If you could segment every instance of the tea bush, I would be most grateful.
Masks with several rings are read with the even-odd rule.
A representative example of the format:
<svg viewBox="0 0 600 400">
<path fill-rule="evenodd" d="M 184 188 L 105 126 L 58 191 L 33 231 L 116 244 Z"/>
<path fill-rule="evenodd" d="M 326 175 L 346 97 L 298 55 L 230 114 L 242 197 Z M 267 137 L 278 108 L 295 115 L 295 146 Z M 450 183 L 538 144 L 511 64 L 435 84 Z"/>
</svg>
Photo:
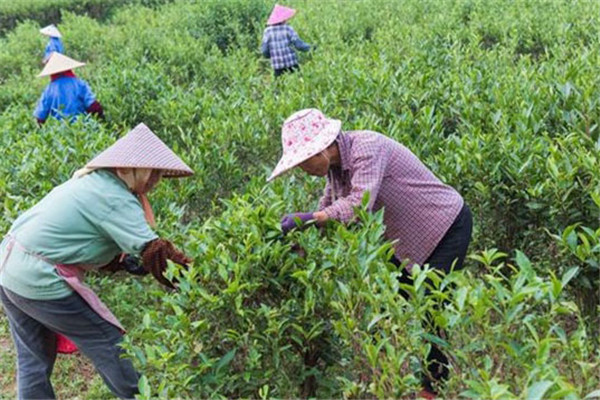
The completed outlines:
<svg viewBox="0 0 600 400">
<path fill-rule="evenodd" d="M 116 8 L 126 5 L 133 4 L 148 6 L 157 6 L 171 0 L 29 0 L 25 1 L 5 1 L 0 4 L 0 35 L 6 33 L 25 20 L 33 20 L 44 26 L 53 23 L 55 24 L 61 21 L 62 14 L 66 11 L 72 12 L 78 14 L 84 14 L 95 19 L 107 19 Z"/>
<path fill-rule="evenodd" d="M 404 288 L 412 294 L 407 301 L 398 295 L 397 269 L 389 260 L 392 247 L 382 241 L 382 212 L 373 216 L 362 211 L 360 225 L 349 228 L 334 224 L 322 233 L 314 228 L 282 238 L 278 223 L 286 205 L 280 200 L 290 188 L 280 186 L 267 190 L 256 184 L 245 195 L 228 200 L 223 214 L 188 232 L 188 250 L 196 260 L 190 271 L 171 270 L 180 283 L 178 292 L 163 295 L 160 306 L 148 311 L 130 337 L 128 348 L 147 374 L 142 383 L 142 397 L 238 397 L 399 398 L 419 388 L 417 357 L 424 357 L 430 339 L 452 352 L 454 374 L 445 393 L 446 397 L 495 398 L 499 391 L 508 397 L 544 388 L 543 398 L 580 397 L 598 386 L 596 354 L 587 346 L 588 337 L 577 307 L 563 292 L 575 272 L 571 269 L 563 275 L 538 276 L 531 261 L 521 252 L 516 252 L 514 263 L 508 261 L 505 254 L 492 250 L 474 255 L 469 269 L 440 277 L 430 270 L 413 270 L 414 286 Z M 448 331 L 446 339 L 425 332 L 419 321 L 428 313 Z M 425 280 L 428 275 L 434 284 L 429 288 Z M 434 293 L 429 299 L 424 297 L 426 289 Z"/>
<path fill-rule="evenodd" d="M 301 72 L 274 81 L 269 62 L 258 53 L 263 26 L 273 2 L 264 0 L 207 2 L 177 0 L 163 5 L 161 1 L 114 8 L 105 19 L 63 9 L 61 26 L 68 55 L 89 63 L 75 72 L 88 81 L 106 110 L 107 122 L 81 121 L 70 125 L 50 120 L 39 129 L 30 115 L 47 80 L 36 78 L 45 40 L 37 31 L 43 24 L 31 17 L 0 38 L 0 143 L 5 150 L 0 166 L 0 228 L 6 232 L 14 218 L 131 127 L 143 120 L 197 171 L 194 177 L 163 182 L 151 196 L 161 233 L 196 255 L 195 268 L 179 277 L 186 287 L 176 294 L 162 293 L 150 280 L 134 281 L 92 276 L 93 285 L 130 330 L 128 348 L 146 377 L 142 382 L 144 396 L 197 396 L 214 392 L 223 396 L 294 397 L 312 394 L 331 397 L 399 397 L 417 388 L 418 360 L 428 346 L 417 317 L 430 310 L 453 332 L 441 342 L 454 350 L 453 374 L 445 395 L 504 398 L 525 395 L 576 399 L 598 388 L 598 307 L 599 135 L 598 2 L 468 0 L 287 2 L 300 11 L 291 23 L 303 39 L 319 48 L 301 56 Z M 421 286 L 410 301 L 399 300 L 377 219 L 365 218 L 363 228 L 332 227 L 322 234 L 313 229 L 285 240 L 277 237 L 277 220 L 282 212 L 314 209 L 323 182 L 292 175 L 263 192 L 264 180 L 280 153 L 279 127 L 286 116 L 304 107 L 316 107 L 344 122 L 343 128 L 377 130 L 407 145 L 440 177 L 460 191 L 473 211 L 475 226 L 471 260 L 463 272 L 451 274 L 437 283 L 456 288 L 423 302 Z M 290 242 L 304 243 L 304 259 L 290 249 Z M 449 305 L 435 310 L 432 304 L 448 297 Z M 136 308 L 121 298 L 139 298 Z"/>
</svg>

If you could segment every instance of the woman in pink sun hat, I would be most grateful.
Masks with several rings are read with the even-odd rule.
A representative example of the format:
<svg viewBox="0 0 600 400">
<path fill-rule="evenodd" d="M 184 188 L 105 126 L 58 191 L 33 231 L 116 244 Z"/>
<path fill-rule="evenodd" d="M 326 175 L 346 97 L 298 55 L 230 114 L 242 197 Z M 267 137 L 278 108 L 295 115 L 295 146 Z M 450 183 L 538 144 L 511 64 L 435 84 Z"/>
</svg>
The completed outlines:
<svg viewBox="0 0 600 400">
<path fill-rule="evenodd" d="M 19 398 L 56 398 L 50 380 L 57 352 L 71 352 L 78 349 L 90 359 L 112 393 L 119 398 L 133 398 L 137 392 L 138 376 L 130 360 L 121 357 L 123 352 L 119 345 L 123 338 L 124 329 L 116 318 L 91 289 L 84 285 L 83 276 L 86 270 L 103 268 L 110 271 L 123 270 L 139 275 L 151 273 L 163 285 L 174 287 L 163 275 L 168 259 L 185 266 L 192 261 L 167 240 L 159 238 L 153 230 L 154 217 L 146 195 L 161 179 L 189 176 L 194 172 L 144 125 L 140 124 L 91 161 L 71 179 L 55 188 L 35 205 L 18 217 L 0 245 L 0 298 L 9 322 L 17 353 L 17 389 Z"/>
<path fill-rule="evenodd" d="M 309 51 L 312 47 L 300 39 L 298 35 L 292 27 L 285 22 L 295 15 L 296 10 L 276 4 L 267 22 L 268 27 L 264 31 L 261 47 L 261 51 L 264 56 L 271 59 L 271 63 L 276 77 L 288 72 L 292 72 L 299 69 L 297 56 L 293 48 L 294 47 L 302 51 Z"/>
<path fill-rule="evenodd" d="M 297 166 L 310 175 L 326 177 L 327 183 L 317 211 L 292 213 L 284 216 L 280 224 L 284 233 L 296 228 L 306 227 L 312 221 L 322 224 L 331 219 L 347 223 L 353 220 L 355 207 L 360 206 L 365 192 L 370 194 L 368 208 L 374 212 L 384 207 L 385 238 L 394 242 L 394 255 L 390 261 L 398 267 L 408 265 L 400 279 L 401 283 L 412 284 L 411 269 L 414 264 L 426 265 L 447 273 L 452 269 L 461 269 L 471 237 L 472 221 L 470 210 L 459 193 L 451 187 L 443 183 L 408 149 L 401 144 L 379 133 L 371 131 L 354 131 L 342 132 L 341 121 L 328 118 L 317 109 L 307 109 L 296 112 L 285 121 L 282 128 L 283 155 L 268 180 L 272 180 Z M 434 396 L 435 387 L 448 378 L 448 357 L 432 342 L 431 350 L 427 358 L 427 372 L 423 378 L 423 397 Z M 432 321 L 423 321 L 427 327 L 433 326 Z M 434 334 L 441 334 L 441 330 L 434 327 Z"/>
</svg>

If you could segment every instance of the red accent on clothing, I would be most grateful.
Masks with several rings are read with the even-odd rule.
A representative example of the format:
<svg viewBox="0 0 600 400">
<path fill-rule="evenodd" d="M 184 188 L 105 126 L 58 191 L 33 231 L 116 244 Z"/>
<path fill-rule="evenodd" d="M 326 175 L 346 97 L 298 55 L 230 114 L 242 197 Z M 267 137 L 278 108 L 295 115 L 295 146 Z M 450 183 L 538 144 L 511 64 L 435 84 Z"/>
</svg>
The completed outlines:
<svg viewBox="0 0 600 400">
<path fill-rule="evenodd" d="M 77 347 L 71 340 L 64 336 L 60 334 L 56 333 L 56 344 L 57 352 L 63 354 L 71 354 L 78 351 Z"/>
<path fill-rule="evenodd" d="M 99 118 L 104 119 L 104 112 L 103 108 L 100 103 L 96 100 L 88 107 L 86 111 L 90 114 L 96 114 Z"/>
<path fill-rule="evenodd" d="M 417 397 L 417 399 L 434 400 L 436 399 L 436 394 L 433 393 L 425 389 L 423 389 L 416 395 Z"/>
<path fill-rule="evenodd" d="M 59 78 L 64 77 L 76 77 L 72 70 L 68 70 L 60 73 L 50 75 L 51 82 L 52 81 L 54 81 Z"/>
</svg>

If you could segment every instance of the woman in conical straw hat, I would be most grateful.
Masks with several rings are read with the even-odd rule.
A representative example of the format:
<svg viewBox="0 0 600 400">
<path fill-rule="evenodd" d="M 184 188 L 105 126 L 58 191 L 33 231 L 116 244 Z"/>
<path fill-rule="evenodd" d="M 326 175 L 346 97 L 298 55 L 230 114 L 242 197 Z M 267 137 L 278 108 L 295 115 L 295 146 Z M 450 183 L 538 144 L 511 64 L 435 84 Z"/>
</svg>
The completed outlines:
<svg viewBox="0 0 600 400">
<path fill-rule="evenodd" d="M 95 114 L 100 118 L 104 118 L 104 112 L 102 106 L 97 100 L 88 83 L 83 80 L 78 78 L 73 72 L 74 69 L 85 65 L 85 63 L 80 62 L 58 53 L 54 52 L 51 55 L 49 60 L 38 77 L 50 76 L 51 81 L 47 86 L 41 96 L 34 111 L 34 115 L 40 125 L 44 123 L 49 116 L 53 117 L 60 120 L 64 118 L 71 120 L 75 119 L 79 114 Z"/>
<path fill-rule="evenodd" d="M 161 179 L 189 176 L 194 172 L 144 125 L 140 124 L 76 173 L 73 178 L 55 188 L 34 206 L 17 218 L 0 246 L 0 295 L 17 350 L 19 398 L 55 398 L 50 378 L 57 351 L 69 351 L 76 345 L 91 360 L 113 394 L 121 398 L 132 398 L 137 392 L 138 376 L 130 360 L 121 358 L 122 351 L 119 347 L 124 331 L 118 320 L 91 290 L 82 283 L 84 270 L 102 268 L 113 271 L 123 269 L 135 274 L 150 273 L 163 285 L 174 287 L 163 275 L 168 259 L 185 266 L 192 261 L 165 239 L 160 239 L 152 229 L 154 218 L 146 195 Z M 141 266 L 131 261 L 124 263 L 122 254 L 141 257 Z"/>
<path fill-rule="evenodd" d="M 290 19 L 295 15 L 296 10 L 276 4 L 267 22 L 267 27 L 264 32 L 261 47 L 261 51 L 264 56 L 270 59 L 276 77 L 288 72 L 292 72 L 299 69 L 297 56 L 294 50 L 294 47 L 302 51 L 307 51 L 311 49 L 310 45 L 302 41 L 293 28 L 286 23 Z"/>
<path fill-rule="evenodd" d="M 370 131 L 354 131 L 342 132 L 341 121 L 328 118 L 319 110 L 307 109 L 295 113 L 284 122 L 282 130 L 283 155 L 269 179 L 269 181 L 298 166 L 309 175 L 327 177 L 327 183 L 317 211 L 294 213 L 284 216 L 281 223 L 284 234 L 295 228 L 307 226 L 313 220 L 320 224 L 332 219 L 347 223 L 353 220 L 355 207 L 360 206 L 365 194 L 369 193 L 369 209 L 374 211 L 384 208 L 385 238 L 394 242 L 394 255 L 390 261 L 400 268 L 407 265 L 399 281 L 408 284 L 412 283 L 411 271 L 413 264 L 426 265 L 446 272 L 462 267 L 471 236 L 472 220 L 470 210 L 459 193 L 451 187 L 443 183 L 408 149 L 401 144 L 381 134 Z M 448 359 L 435 344 L 431 342 L 431 350 L 427 360 L 427 373 L 424 377 L 422 396 L 432 398 L 435 386 L 444 381 L 448 375 Z M 429 327 L 434 324 L 429 321 L 424 324 Z"/>
<path fill-rule="evenodd" d="M 64 53 L 64 48 L 63 44 L 61 40 L 62 35 L 58 29 L 54 24 L 52 24 L 40 29 L 40 33 L 50 38 L 48 43 L 45 48 L 43 60 L 44 65 L 48 60 L 52 52 Z"/>
</svg>

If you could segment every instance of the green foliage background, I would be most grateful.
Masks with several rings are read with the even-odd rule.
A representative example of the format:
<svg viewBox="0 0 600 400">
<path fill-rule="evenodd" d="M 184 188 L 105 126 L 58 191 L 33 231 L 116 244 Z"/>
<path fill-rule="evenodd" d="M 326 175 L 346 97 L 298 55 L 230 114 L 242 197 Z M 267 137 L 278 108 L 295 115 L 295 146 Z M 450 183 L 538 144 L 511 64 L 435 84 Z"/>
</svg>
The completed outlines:
<svg viewBox="0 0 600 400">
<path fill-rule="evenodd" d="M 102 16 L 61 5 L 61 26 L 68 55 L 89 64 L 77 72 L 90 83 L 106 110 L 108 122 L 82 121 L 69 125 L 52 121 L 38 129 L 30 113 L 47 81 L 37 78 L 45 40 L 37 31 L 44 23 L 29 7 L 0 6 L 0 14 L 21 21 L 0 40 L 0 139 L 3 150 L 0 172 L 1 229 L 6 232 L 14 218 L 132 126 L 144 121 L 198 172 L 192 178 L 162 183 L 152 196 L 161 234 L 174 240 L 196 258 L 193 271 L 181 277 L 182 291 L 167 294 L 147 278 L 92 276 L 90 281 L 129 329 L 127 349 L 145 376 L 140 384 L 143 396 L 190 396 L 297 397 L 316 393 L 320 397 L 400 397 L 418 388 L 419 362 L 432 339 L 453 350 L 453 375 L 443 395 L 494 398 L 582 398 L 600 387 L 598 349 L 600 164 L 598 160 L 600 107 L 598 1 L 529 1 L 473 0 L 288 2 L 300 11 L 291 23 L 303 39 L 318 46 L 317 51 L 301 55 L 302 71 L 274 82 L 268 61 L 260 57 L 258 47 L 272 1 L 180 1 L 169 3 L 119 4 Z M 264 180 L 280 154 L 279 127 L 287 115 L 304 107 L 316 107 L 344 121 L 344 129 L 372 129 L 405 143 L 441 178 L 458 189 L 474 211 L 474 239 L 465 271 L 447 276 L 436 283 L 453 289 L 424 300 L 424 286 L 415 287 L 409 301 L 399 300 L 378 217 L 364 215 L 362 226 L 349 229 L 333 226 L 323 234 L 310 230 L 285 241 L 278 239 L 278 217 L 284 212 L 314 208 L 323 182 L 294 174 L 266 188 Z M 76 381 L 78 363 L 61 359 L 54 381 L 63 395 L 109 396 L 99 379 Z M 14 395 L 14 355 L 9 349 L 1 354 L 0 394 Z M 429 309 L 451 334 L 446 338 L 428 337 L 418 320 Z M 5 320 L 0 318 L 0 344 L 11 349 Z M 290 249 L 291 242 L 301 243 L 308 253 L 302 258 Z M 434 306 L 445 299 L 447 307 Z"/>
</svg>

